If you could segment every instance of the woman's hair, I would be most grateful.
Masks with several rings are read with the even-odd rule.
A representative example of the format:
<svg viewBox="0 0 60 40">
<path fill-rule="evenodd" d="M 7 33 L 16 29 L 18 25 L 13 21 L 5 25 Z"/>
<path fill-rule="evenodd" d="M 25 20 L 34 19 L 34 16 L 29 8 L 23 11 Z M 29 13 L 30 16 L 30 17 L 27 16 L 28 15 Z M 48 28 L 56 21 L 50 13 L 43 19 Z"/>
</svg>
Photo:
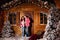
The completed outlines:
<svg viewBox="0 0 60 40">
<path fill-rule="evenodd" d="M 21 22 L 23 19 L 25 22 L 25 19 L 23 15 L 21 18 Z"/>
</svg>

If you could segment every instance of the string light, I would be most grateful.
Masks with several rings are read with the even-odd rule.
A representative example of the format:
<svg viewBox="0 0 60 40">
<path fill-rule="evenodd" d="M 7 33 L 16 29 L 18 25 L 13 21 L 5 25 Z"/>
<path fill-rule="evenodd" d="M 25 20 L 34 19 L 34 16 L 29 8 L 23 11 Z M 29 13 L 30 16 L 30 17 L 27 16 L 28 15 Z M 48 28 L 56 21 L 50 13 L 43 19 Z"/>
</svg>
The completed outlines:
<svg viewBox="0 0 60 40">
<path fill-rule="evenodd" d="M 14 0 L 12 1 L 8 2 L 10 3 L 6 3 L 0 7 L 3 8 L 7 9 L 8 8 L 8 9 L 12 7 L 14 7 L 22 3 L 24 3 L 18 0 Z M 48 1 L 44 2 L 40 0 L 34 0 L 36 1 L 31 1 L 32 2 L 31 3 L 42 7 L 43 9 L 43 7 L 48 8 L 48 5 L 45 5 L 49 3 L 47 2 Z M 29 0 L 27 0 L 28 2 L 26 3 L 30 2 Z M 40 3 L 43 2 L 43 4 Z M 7 8 L 5 8 L 6 6 Z M 7 7 L 7 5 L 8 5 L 8 6 Z"/>
</svg>

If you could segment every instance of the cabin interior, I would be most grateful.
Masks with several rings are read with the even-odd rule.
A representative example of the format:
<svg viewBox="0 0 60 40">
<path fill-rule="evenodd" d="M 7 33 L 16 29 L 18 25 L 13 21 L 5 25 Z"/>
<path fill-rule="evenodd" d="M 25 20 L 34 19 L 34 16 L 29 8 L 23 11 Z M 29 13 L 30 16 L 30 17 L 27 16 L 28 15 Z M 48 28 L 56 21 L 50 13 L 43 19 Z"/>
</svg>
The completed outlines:
<svg viewBox="0 0 60 40">
<path fill-rule="evenodd" d="M 0 35 L 2 35 L 1 33 L 5 25 L 4 24 L 5 21 L 9 20 L 11 28 L 12 28 L 14 32 L 14 36 L 21 36 L 22 34 L 20 26 L 20 21 L 22 16 L 26 15 L 30 17 L 33 21 L 31 27 L 30 29 L 29 27 L 30 31 L 29 29 L 30 36 L 34 35 L 35 34 L 39 34 L 40 33 L 39 39 L 40 38 L 42 38 L 44 34 L 47 23 L 47 16 L 48 18 L 50 8 L 54 6 L 55 7 L 59 9 L 60 9 L 60 0 L 0 0 Z M 34 38 L 33 40 L 35 40 Z M 0 37 L 1 37 L 2 36 L 0 36 Z M 20 38 L 20 40 L 21 40 L 21 39 Z M 24 39 L 23 38 L 23 40 L 24 40 Z M 31 38 L 31 40 L 32 40 L 32 39 Z"/>
</svg>

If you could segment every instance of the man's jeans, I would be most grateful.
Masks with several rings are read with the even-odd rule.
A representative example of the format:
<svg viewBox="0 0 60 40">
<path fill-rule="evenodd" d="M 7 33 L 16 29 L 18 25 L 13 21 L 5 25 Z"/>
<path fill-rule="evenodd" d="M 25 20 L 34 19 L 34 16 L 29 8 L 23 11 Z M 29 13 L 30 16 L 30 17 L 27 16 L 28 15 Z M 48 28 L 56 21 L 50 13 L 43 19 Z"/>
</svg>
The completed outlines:
<svg viewBox="0 0 60 40">
<path fill-rule="evenodd" d="M 27 37 L 29 36 L 28 27 L 24 27 L 25 33 Z"/>
</svg>

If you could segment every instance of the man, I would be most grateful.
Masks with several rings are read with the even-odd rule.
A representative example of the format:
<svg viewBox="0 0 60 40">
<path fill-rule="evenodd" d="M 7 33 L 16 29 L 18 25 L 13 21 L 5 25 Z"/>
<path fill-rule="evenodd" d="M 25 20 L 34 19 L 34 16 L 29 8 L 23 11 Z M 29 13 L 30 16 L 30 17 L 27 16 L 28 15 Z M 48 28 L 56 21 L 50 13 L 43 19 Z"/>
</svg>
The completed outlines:
<svg viewBox="0 0 60 40">
<path fill-rule="evenodd" d="M 26 36 L 30 36 L 29 35 L 28 29 L 30 25 L 30 20 L 28 16 L 24 16 L 25 18 L 25 32 Z"/>
</svg>

